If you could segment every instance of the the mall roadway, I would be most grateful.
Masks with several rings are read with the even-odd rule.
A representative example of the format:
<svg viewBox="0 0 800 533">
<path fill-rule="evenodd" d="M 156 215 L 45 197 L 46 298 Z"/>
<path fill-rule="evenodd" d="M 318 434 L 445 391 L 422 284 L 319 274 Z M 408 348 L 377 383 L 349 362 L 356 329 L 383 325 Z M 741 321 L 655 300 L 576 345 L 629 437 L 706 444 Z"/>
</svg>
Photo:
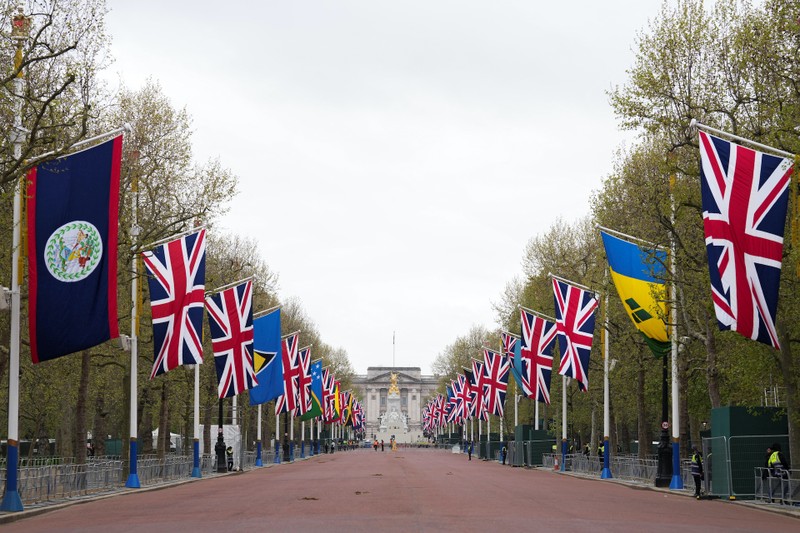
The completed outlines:
<svg viewBox="0 0 800 533">
<path fill-rule="evenodd" d="M 318 456 L 303 461 L 193 481 L 156 490 L 141 489 L 63 507 L 0 525 L 2 533 L 51 531 L 110 532 L 137 532 L 184 531 L 193 532 L 279 531 L 294 532 L 368 532 L 373 533 L 439 531 L 498 533 L 507 531 L 646 532 L 716 531 L 723 532 L 800 532 L 800 519 L 736 503 L 695 499 L 690 496 L 595 479 L 582 478 L 539 469 L 512 468 L 443 451 L 410 449 L 384 453 L 362 450 Z"/>
</svg>

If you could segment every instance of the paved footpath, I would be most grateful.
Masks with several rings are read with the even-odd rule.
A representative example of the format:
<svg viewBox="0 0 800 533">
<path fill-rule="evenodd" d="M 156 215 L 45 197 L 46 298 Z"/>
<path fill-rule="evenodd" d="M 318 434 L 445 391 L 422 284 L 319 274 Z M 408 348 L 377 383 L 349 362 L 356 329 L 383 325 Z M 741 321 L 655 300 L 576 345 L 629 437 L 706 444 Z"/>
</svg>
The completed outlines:
<svg viewBox="0 0 800 533">
<path fill-rule="evenodd" d="M 503 467 L 494 462 L 468 461 L 465 455 L 418 449 L 380 452 L 364 449 L 358 451 L 318 456 L 289 465 L 282 465 L 185 483 L 156 490 L 136 490 L 105 498 L 91 500 L 0 525 L 2 533 L 51 531 L 114 532 L 206 531 L 367 532 L 374 533 L 442 531 L 497 533 L 501 531 L 660 532 L 693 531 L 714 532 L 800 531 L 800 519 L 735 503 L 707 500 L 698 501 L 685 495 L 555 473 L 547 470 Z"/>
</svg>

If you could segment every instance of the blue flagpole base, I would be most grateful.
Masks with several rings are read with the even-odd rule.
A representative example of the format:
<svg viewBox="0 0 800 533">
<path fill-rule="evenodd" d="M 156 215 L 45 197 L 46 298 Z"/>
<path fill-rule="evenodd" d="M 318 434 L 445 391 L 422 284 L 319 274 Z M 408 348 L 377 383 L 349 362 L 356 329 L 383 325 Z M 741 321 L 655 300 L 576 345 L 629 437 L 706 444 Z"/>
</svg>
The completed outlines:
<svg viewBox="0 0 800 533">
<path fill-rule="evenodd" d="M 19 494 L 16 490 L 9 490 L 7 488 L 3 497 L 2 503 L 0 503 L 0 511 L 5 512 L 19 512 L 23 511 L 23 506 Z"/>
<path fill-rule="evenodd" d="M 201 478 L 202 476 L 200 465 L 199 444 L 199 440 L 195 438 L 193 445 L 193 469 L 190 477 Z"/>
<path fill-rule="evenodd" d="M 289 455 L 288 462 L 294 462 L 294 443 L 290 443 L 290 451 Z"/>
<path fill-rule="evenodd" d="M 613 477 L 611 473 L 610 466 L 610 447 L 608 438 L 606 437 L 603 442 L 603 468 L 601 472 L 601 479 L 612 479 Z"/>
<path fill-rule="evenodd" d="M 19 512 L 23 510 L 23 506 L 17 489 L 18 485 L 18 457 L 19 449 L 14 440 L 9 439 L 7 450 L 7 469 L 5 483 L 5 493 L 0 504 L 0 511 L 7 512 Z"/>
<path fill-rule="evenodd" d="M 301 450 L 300 457 L 301 459 L 305 458 L 305 441 L 301 442 Z"/>
<path fill-rule="evenodd" d="M 673 475 L 669 487 L 672 490 L 682 490 L 684 487 L 683 479 L 680 473 L 680 443 L 673 438 L 672 452 L 673 456 Z"/>
<path fill-rule="evenodd" d="M 125 486 L 127 488 L 139 488 L 141 487 L 140 482 L 138 476 L 139 475 L 135 473 L 131 473 L 128 477 Z"/>
<path fill-rule="evenodd" d="M 278 442 L 276 440 L 275 449 L 274 464 L 280 464 L 281 460 L 280 459 L 280 446 Z"/>
<path fill-rule="evenodd" d="M 262 444 L 261 440 L 257 440 L 257 453 L 255 462 L 255 466 L 257 467 L 261 467 L 263 466 L 262 457 Z"/>
<path fill-rule="evenodd" d="M 140 482 L 138 476 L 137 463 L 138 451 L 138 444 L 136 438 L 131 438 L 130 443 L 130 472 L 125 485 L 126 488 L 140 488 Z"/>
</svg>

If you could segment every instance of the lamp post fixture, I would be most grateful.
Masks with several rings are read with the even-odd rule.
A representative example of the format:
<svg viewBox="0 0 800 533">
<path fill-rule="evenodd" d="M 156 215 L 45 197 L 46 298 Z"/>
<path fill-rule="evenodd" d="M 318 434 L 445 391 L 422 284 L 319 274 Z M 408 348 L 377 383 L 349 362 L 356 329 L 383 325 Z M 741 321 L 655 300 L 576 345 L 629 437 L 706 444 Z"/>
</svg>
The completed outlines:
<svg viewBox="0 0 800 533">
<path fill-rule="evenodd" d="M 19 382 L 20 318 L 21 309 L 20 300 L 20 266 L 22 210 L 22 196 L 24 181 L 20 179 L 14 196 L 13 211 L 13 234 L 12 269 L 10 293 L 11 298 L 10 305 L 11 311 L 9 349 L 9 390 L 7 448 L 7 470 L 4 495 L 0 507 L 0 511 L 11 512 L 19 512 L 24 509 L 17 488 L 18 483 L 19 433 Z M 16 74 L 12 87 L 14 97 L 14 123 L 10 136 L 13 146 L 13 154 L 15 161 L 19 165 L 22 153 L 22 144 L 27 132 L 22 126 L 22 98 L 24 81 L 22 71 L 23 56 L 22 51 L 24 43 L 28 38 L 32 19 L 24 15 L 21 5 L 12 19 L 12 27 L 11 38 L 16 44 L 14 67 Z"/>
<path fill-rule="evenodd" d="M 661 432 L 657 455 L 658 459 L 657 470 L 657 475 L 655 481 L 655 487 L 669 487 L 672 476 L 672 450 L 670 444 L 668 409 L 668 401 L 667 382 L 668 378 L 667 369 L 667 358 L 663 355 L 662 376 L 662 415 Z"/>
</svg>

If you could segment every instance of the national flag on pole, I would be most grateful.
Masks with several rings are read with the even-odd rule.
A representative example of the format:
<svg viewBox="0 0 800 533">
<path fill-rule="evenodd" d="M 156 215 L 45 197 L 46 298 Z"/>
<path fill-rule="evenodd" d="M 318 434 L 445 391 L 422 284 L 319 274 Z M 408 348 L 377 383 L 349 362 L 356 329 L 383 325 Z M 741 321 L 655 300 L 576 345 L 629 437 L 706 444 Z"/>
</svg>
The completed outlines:
<svg viewBox="0 0 800 533">
<path fill-rule="evenodd" d="M 143 262 L 147 270 L 151 304 L 153 330 L 154 362 L 150 377 L 151 379 L 181 365 L 201 364 L 203 360 L 202 328 L 205 282 L 205 255 L 206 231 L 203 229 L 193 233 L 168 242 L 142 254 Z"/>
<path fill-rule="evenodd" d="M 486 402 L 488 413 L 498 416 L 503 416 L 510 366 L 507 358 L 499 353 L 489 349 L 484 349 L 484 395 Z"/>
<path fill-rule="evenodd" d="M 484 385 L 485 380 L 484 375 L 484 362 L 472 359 L 472 371 L 474 375 L 473 387 L 477 387 L 476 406 L 476 416 L 479 420 L 486 421 L 488 420 L 488 415 L 487 402 Z"/>
<path fill-rule="evenodd" d="M 446 408 L 448 404 L 448 398 L 441 394 L 437 394 L 437 427 L 442 428 L 445 424 L 447 419 L 447 415 Z"/>
<path fill-rule="evenodd" d="M 275 414 L 286 412 L 293 414 L 296 410 L 300 375 L 302 371 L 299 358 L 299 333 L 295 332 L 282 339 L 282 350 L 283 392 L 276 400 Z"/>
<path fill-rule="evenodd" d="M 300 363 L 300 373 L 298 377 L 297 402 L 294 416 L 300 416 L 308 412 L 311 408 L 311 399 L 310 388 L 312 380 L 310 373 L 310 359 L 311 355 L 310 346 L 300 349 L 298 355 Z"/>
<path fill-rule="evenodd" d="M 323 375 L 322 364 L 322 359 L 318 359 L 310 364 L 310 372 L 311 382 L 309 390 L 310 395 L 311 407 L 308 411 L 301 416 L 299 420 L 310 420 L 323 415 L 323 411 L 322 407 L 323 403 L 323 388 L 322 379 Z"/>
<path fill-rule="evenodd" d="M 720 330 L 735 330 L 744 336 L 780 349 L 779 341 L 775 325 L 783 247 L 784 228 L 788 203 L 788 188 L 794 165 L 789 159 L 756 151 L 699 131 L 703 218 L 713 302 Z"/>
<path fill-rule="evenodd" d="M 668 337 L 667 326 L 664 319 L 666 315 L 666 288 L 665 284 L 667 253 L 662 250 L 648 250 L 638 245 L 605 232 L 601 230 L 601 235 L 607 255 L 612 280 L 623 303 L 624 309 L 644 338 L 649 347 L 657 357 L 669 354 L 671 344 Z"/>
<path fill-rule="evenodd" d="M 92 347 L 119 336 L 117 317 L 117 256 L 119 195 L 122 140 L 120 136 L 96 146 L 34 167 L 28 173 L 27 214 L 29 284 L 29 330 L 31 355 L 34 363 L 53 359 Z"/>
<path fill-rule="evenodd" d="M 521 343 L 519 337 L 504 331 L 501 335 L 504 355 L 509 358 L 510 370 L 519 388 L 525 391 L 528 384 L 525 382 L 522 374 L 523 370 L 521 366 L 521 359 L 519 355 Z"/>
<path fill-rule="evenodd" d="M 529 385 L 525 392 L 527 396 L 550 405 L 550 389 L 553 360 L 553 350 L 555 345 L 556 331 L 556 324 L 532 313 L 525 309 L 521 309 L 521 317 L 522 339 L 520 350 L 521 367 L 523 371 L 522 375 Z"/>
<path fill-rule="evenodd" d="M 282 395 L 284 389 L 282 359 L 280 355 L 281 351 L 281 329 L 280 308 L 275 310 L 253 320 L 254 332 L 254 369 L 258 384 L 249 390 L 249 399 L 250 405 L 258 405 L 275 399 Z"/>
<path fill-rule="evenodd" d="M 251 388 L 257 383 L 253 365 L 252 279 L 245 282 L 208 296 L 205 302 L 208 313 L 212 344 L 218 381 L 219 398 L 231 397 Z"/>
<path fill-rule="evenodd" d="M 471 400 L 470 388 L 465 375 L 462 374 L 457 376 L 455 382 L 456 386 L 455 391 L 458 400 L 457 404 L 458 414 L 458 420 L 462 423 L 470 418 L 470 398 Z"/>
<path fill-rule="evenodd" d="M 595 313 L 598 303 L 595 293 L 580 288 L 553 277 L 553 281 L 556 321 L 556 329 L 558 336 L 561 359 L 559 370 L 559 374 L 571 377 L 577 381 L 581 390 L 588 390 L 588 369 L 595 322 Z"/>
<path fill-rule="evenodd" d="M 335 413 L 335 402 L 336 398 L 335 383 L 335 378 L 329 368 L 324 368 L 323 371 L 323 407 L 324 405 L 323 420 L 325 423 L 329 423 L 333 421 Z"/>
</svg>

